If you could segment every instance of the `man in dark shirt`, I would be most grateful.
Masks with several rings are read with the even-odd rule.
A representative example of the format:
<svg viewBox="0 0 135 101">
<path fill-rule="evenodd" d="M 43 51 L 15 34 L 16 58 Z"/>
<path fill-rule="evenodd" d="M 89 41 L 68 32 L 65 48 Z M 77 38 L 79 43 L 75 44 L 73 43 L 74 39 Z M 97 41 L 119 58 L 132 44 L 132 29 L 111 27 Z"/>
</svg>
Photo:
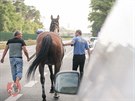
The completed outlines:
<svg viewBox="0 0 135 101">
<path fill-rule="evenodd" d="M 27 60 L 28 61 L 29 61 L 29 57 L 26 47 L 26 45 L 23 39 L 22 38 L 22 33 L 18 31 L 17 30 L 14 34 L 14 38 L 8 40 L 5 48 L 1 59 L 1 63 L 4 63 L 4 58 L 9 48 L 9 56 L 11 68 L 12 76 L 14 82 L 17 87 L 21 86 L 20 85 L 19 81 L 20 81 L 22 77 L 23 63 L 22 55 L 22 51 L 23 49 L 25 56 L 26 54 Z"/>
</svg>

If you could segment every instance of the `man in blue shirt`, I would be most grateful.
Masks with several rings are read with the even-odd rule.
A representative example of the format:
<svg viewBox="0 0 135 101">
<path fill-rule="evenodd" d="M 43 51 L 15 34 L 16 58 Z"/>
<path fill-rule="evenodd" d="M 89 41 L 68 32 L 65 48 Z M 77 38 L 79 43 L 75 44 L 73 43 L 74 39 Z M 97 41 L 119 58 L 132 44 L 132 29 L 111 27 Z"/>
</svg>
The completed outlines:
<svg viewBox="0 0 135 101">
<path fill-rule="evenodd" d="M 86 40 L 81 37 L 82 33 L 81 30 L 77 30 L 76 29 L 75 36 L 72 40 L 71 42 L 64 44 L 64 46 L 70 45 L 74 46 L 73 59 L 73 67 L 72 68 L 73 70 L 77 70 L 78 68 L 79 65 L 80 74 L 81 78 L 83 74 L 83 70 L 85 62 L 85 50 L 87 50 L 89 56 L 90 56 L 90 52 L 88 44 Z"/>
<path fill-rule="evenodd" d="M 42 29 L 37 29 L 36 34 L 39 35 L 39 34 L 44 32 L 44 30 Z"/>
</svg>

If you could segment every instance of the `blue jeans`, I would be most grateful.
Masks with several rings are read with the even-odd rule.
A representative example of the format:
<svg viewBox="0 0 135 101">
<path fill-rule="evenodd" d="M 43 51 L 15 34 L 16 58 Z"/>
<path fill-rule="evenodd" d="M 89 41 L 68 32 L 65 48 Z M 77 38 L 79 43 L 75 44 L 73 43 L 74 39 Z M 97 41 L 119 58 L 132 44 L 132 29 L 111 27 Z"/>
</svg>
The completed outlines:
<svg viewBox="0 0 135 101">
<path fill-rule="evenodd" d="M 23 62 L 22 58 L 10 58 L 10 62 L 12 75 L 13 81 L 17 81 L 16 80 L 17 77 L 21 79 L 22 77 L 23 66 Z"/>
</svg>

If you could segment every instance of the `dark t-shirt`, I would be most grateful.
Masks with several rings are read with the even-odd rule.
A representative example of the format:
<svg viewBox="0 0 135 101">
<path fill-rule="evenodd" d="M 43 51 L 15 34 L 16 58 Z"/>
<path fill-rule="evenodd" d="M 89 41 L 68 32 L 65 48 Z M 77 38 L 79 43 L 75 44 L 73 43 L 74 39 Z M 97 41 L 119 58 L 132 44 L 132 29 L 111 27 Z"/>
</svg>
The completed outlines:
<svg viewBox="0 0 135 101">
<path fill-rule="evenodd" d="M 22 46 L 25 46 L 26 45 L 23 39 L 15 38 L 11 38 L 13 39 L 9 39 L 7 42 L 8 47 L 9 45 L 9 57 L 22 57 Z"/>
</svg>

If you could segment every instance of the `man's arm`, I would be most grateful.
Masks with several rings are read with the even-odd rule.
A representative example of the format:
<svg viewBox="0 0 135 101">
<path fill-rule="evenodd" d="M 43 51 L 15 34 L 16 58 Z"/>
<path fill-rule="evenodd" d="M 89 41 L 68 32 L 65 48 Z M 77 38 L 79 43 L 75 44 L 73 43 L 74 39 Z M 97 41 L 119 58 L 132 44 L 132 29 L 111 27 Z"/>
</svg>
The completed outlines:
<svg viewBox="0 0 135 101">
<path fill-rule="evenodd" d="M 68 46 L 69 45 L 73 46 L 76 41 L 76 38 L 73 38 L 72 41 L 67 43 L 63 44 L 63 46 Z"/>
<path fill-rule="evenodd" d="M 26 46 L 22 46 L 22 48 L 26 57 L 27 57 L 27 61 L 29 61 L 29 56 L 28 52 L 26 48 Z"/>
<path fill-rule="evenodd" d="M 91 53 L 89 48 L 87 49 L 88 55 L 90 58 L 90 53 Z"/>
<path fill-rule="evenodd" d="M 7 44 L 6 46 L 3 53 L 1 60 L 1 63 L 5 62 L 4 61 L 5 56 L 9 48 L 9 46 Z"/>
<path fill-rule="evenodd" d="M 87 42 L 85 43 L 85 47 L 88 53 L 89 58 L 90 58 L 90 54 L 91 54 L 89 46 Z"/>
<path fill-rule="evenodd" d="M 72 41 L 64 44 L 62 45 L 64 46 L 73 45 L 73 42 Z"/>
</svg>

